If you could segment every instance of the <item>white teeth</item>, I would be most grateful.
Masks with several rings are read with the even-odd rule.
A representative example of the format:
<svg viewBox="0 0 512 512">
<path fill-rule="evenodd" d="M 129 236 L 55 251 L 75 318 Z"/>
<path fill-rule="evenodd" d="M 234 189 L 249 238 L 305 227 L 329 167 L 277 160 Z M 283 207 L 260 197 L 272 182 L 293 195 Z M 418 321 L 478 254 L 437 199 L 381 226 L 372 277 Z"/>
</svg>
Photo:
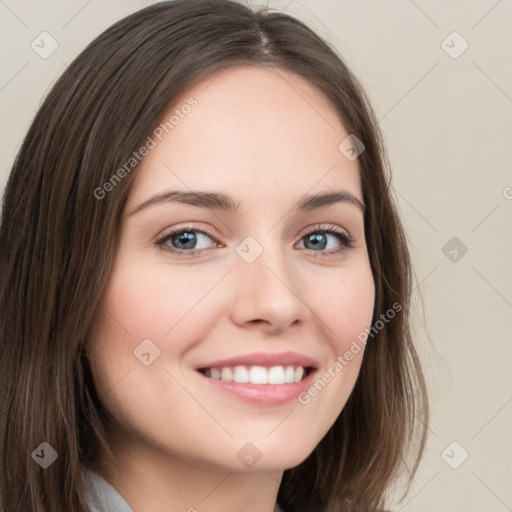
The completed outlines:
<svg viewBox="0 0 512 512">
<path fill-rule="evenodd" d="M 230 367 L 223 367 L 221 370 L 221 380 L 225 381 L 230 382 L 233 380 L 233 373 Z"/>
<path fill-rule="evenodd" d="M 294 370 L 293 366 L 286 366 L 285 371 L 285 383 L 293 383 L 294 381 Z"/>
<path fill-rule="evenodd" d="M 275 366 L 268 368 L 256 365 L 248 367 L 243 365 L 238 365 L 234 367 L 210 368 L 204 370 L 205 375 L 214 379 L 228 382 L 279 385 L 292 383 L 301 381 L 304 377 L 305 371 L 302 366 L 295 367 L 291 365 L 285 366 Z"/>
<path fill-rule="evenodd" d="M 267 369 L 261 366 L 252 366 L 249 371 L 249 379 L 252 384 L 268 384 L 268 374 Z"/>
<path fill-rule="evenodd" d="M 284 374 L 285 370 L 282 366 L 277 366 L 270 368 L 268 372 L 268 383 L 271 384 L 284 384 L 285 382 Z"/>
<path fill-rule="evenodd" d="M 233 377 L 233 381 L 237 382 L 238 383 L 248 383 L 250 379 L 249 378 L 249 372 L 245 366 L 235 366 L 234 368 Z"/>
</svg>

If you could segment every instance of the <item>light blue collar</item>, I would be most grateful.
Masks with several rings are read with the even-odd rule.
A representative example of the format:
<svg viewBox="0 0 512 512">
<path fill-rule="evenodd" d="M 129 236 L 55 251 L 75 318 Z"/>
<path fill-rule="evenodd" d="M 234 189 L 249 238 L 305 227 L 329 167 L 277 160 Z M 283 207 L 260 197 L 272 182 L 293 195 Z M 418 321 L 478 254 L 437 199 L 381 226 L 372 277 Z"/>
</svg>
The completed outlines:
<svg viewBox="0 0 512 512">
<path fill-rule="evenodd" d="M 87 490 L 87 504 L 90 512 L 134 512 L 121 495 L 116 490 L 116 489 L 97 473 L 85 467 L 83 473 L 85 483 Z M 284 512 L 276 502 L 274 512 Z"/>
</svg>

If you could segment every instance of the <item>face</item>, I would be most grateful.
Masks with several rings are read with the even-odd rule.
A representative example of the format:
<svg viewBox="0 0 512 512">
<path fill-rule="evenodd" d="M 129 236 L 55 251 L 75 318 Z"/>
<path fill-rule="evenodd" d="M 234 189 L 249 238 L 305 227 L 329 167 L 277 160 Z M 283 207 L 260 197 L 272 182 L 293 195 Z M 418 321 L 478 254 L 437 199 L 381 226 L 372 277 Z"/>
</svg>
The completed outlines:
<svg viewBox="0 0 512 512">
<path fill-rule="evenodd" d="M 129 444 L 142 456 L 219 467 L 235 471 L 283 469 L 297 465 L 311 453 L 343 409 L 358 376 L 364 350 L 354 350 L 354 339 L 371 324 L 375 290 L 364 235 L 364 217 L 357 201 L 363 201 L 357 160 L 349 160 L 337 148 L 348 135 L 327 98 L 310 83 L 290 72 L 245 66 L 232 68 L 202 82 L 180 96 L 163 119 L 173 124 L 151 134 L 153 143 L 139 167 L 123 215 L 117 256 L 88 344 L 94 380 L 101 399 L 122 429 L 115 441 L 120 448 Z M 336 200 L 311 200 L 311 196 L 337 193 Z"/>
</svg>

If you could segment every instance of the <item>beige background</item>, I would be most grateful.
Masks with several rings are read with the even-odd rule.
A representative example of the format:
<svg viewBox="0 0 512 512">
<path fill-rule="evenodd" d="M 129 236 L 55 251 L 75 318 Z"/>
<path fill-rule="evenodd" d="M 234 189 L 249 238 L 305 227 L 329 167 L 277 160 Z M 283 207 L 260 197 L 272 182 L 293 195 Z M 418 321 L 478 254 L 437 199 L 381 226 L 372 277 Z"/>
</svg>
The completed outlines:
<svg viewBox="0 0 512 512">
<path fill-rule="evenodd" d="M 392 2 L 343 0 L 270 1 L 270 5 L 300 18 L 338 48 L 368 90 L 386 138 L 393 169 L 394 186 L 413 251 L 420 290 L 424 297 L 427 329 L 418 321 L 417 341 L 425 366 L 432 402 L 432 421 L 427 449 L 409 495 L 391 508 L 395 512 L 512 512 L 512 451 L 510 439 L 512 428 L 512 333 L 512 172 L 512 0 L 452 1 L 396 0 Z M 116 20 L 152 2 L 137 0 L 50 0 L 46 1 L 0 0 L 0 90 L 1 126 L 0 177 L 2 188 L 26 129 L 49 86 L 86 44 Z M 60 45 L 53 54 L 44 60 L 30 46 L 46 30 Z M 456 245 L 443 248 L 454 236 Z M 461 243 L 468 249 L 462 256 Z"/>
</svg>

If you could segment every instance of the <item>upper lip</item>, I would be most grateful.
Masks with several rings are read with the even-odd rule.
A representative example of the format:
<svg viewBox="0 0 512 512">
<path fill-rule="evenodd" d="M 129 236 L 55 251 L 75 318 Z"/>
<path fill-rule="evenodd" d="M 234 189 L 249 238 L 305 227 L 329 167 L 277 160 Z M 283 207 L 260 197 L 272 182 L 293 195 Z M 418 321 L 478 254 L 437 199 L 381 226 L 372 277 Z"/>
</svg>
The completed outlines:
<svg viewBox="0 0 512 512">
<path fill-rule="evenodd" d="M 197 366 L 197 369 L 227 367 L 232 367 L 240 365 L 251 366 L 263 366 L 267 367 L 278 366 L 301 366 L 305 368 L 310 367 L 317 368 L 318 364 L 313 358 L 296 352 L 289 351 L 277 353 L 268 353 L 260 352 L 242 355 L 213 361 Z"/>
</svg>

